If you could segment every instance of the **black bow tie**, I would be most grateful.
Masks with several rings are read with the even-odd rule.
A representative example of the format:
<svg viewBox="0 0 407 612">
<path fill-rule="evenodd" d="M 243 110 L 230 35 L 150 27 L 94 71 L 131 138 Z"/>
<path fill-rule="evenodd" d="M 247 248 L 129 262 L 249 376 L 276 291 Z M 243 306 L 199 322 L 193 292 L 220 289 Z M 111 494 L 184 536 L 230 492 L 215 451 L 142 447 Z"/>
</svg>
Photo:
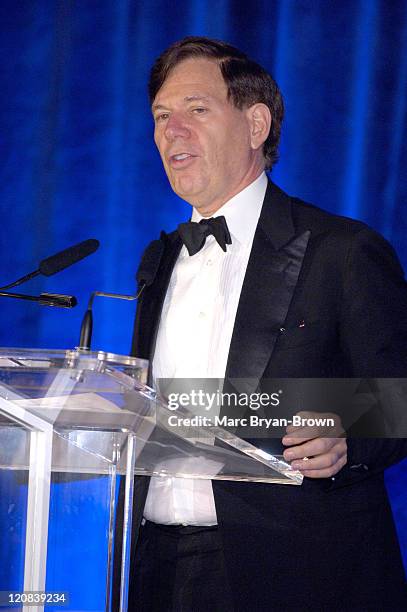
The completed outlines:
<svg viewBox="0 0 407 612">
<path fill-rule="evenodd" d="M 227 225 L 226 220 L 224 216 L 220 216 L 215 218 L 203 219 L 198 223 L 194 222 L 181 223 L 178 227 L 178 232 L 191 257 L 201 250 L 205 243 L 207 236 L 213 235 L 222 249 L 226 252 L 226 245 L 232 243 L 231 237 Z"/>
</svg>

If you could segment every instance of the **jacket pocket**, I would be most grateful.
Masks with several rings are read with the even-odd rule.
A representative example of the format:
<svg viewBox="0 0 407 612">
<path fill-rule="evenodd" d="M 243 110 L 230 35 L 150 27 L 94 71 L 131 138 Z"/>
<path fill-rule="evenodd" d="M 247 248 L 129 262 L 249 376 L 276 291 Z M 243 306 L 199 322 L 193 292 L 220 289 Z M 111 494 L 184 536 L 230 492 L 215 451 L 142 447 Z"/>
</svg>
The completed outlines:
<svg viewBox="0 0 407 612">
<path fill-rule="evenodd" d="M 316 321 L 311 323 L 305 324 L 303 327 L 299 326 L 288 328 L 281 328 L 277 347 L 280 349 L 294 348 L 304 346 L 313 343 L 323 341 L 323 331 L 320 322 Z"/>
</svg>

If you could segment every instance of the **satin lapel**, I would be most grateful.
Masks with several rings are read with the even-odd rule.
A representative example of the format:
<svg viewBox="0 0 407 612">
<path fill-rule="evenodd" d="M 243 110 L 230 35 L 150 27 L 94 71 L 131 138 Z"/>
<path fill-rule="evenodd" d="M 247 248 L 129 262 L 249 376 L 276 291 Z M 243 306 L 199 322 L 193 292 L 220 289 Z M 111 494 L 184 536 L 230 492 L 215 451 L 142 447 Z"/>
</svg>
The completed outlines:
<svg viewBox="0 0 407 612">
<path fill-rule="evenodd" d="M 239 302 L 230 348 L 226 372 L 226 376 L 236 389 L 249 393 L 255 389 L 271 357 L 280 329 L 284 324 L 298 279 L 310 235 L 308 230 L 296 236 L 293 222 L 290 198 L 273 184 L 269 183 L 256 232 Z"/>
<path fill-rule="evenodd" d="M 153 356 L 162 308 L 172 272 L 182 246 L 182 243 L 176 232 L 168 235 L 163 232 L 160 237 L 165 243 L 165 247 L 158 272 L 155 280 L 151 286 L 147 288 L 142 295 L 137 315 L 133 344 L 133 354 L 149 359 Z"/>
</svg>

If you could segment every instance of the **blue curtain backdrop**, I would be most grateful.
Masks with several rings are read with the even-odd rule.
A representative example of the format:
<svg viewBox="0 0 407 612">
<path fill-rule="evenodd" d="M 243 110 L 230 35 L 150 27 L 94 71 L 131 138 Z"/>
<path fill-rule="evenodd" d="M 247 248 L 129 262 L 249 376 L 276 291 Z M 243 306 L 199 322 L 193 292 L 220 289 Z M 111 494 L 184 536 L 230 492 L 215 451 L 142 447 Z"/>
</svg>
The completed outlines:
<svg viewBox="0 0 407 612">
<path fill-rule="evenodd" d="M 187 35 L 205 35 L 225 39 L 246 51 L 274 74 L 284 94 L 286 106 L 280 161 L 272 176 L 284 190 L 329 210 L 363 220 L 384 234 L 395 247 L 405 268 L 407 263 L 406 229 L 407 225 L 405 168 L 407 161 L 407 148 L 405 135 L 407 80 L 407 3 L 403 0 L 253 0 L 248 1 L 211 0 L 1 0 L 0 5 L 0 85 L 1 147 L 0 188 L 1 218 L 1 286 L 35 268 L 40 259 L 87 237 L 97 237 L 102 244 L 98 252 L 87 260 L 51 279 L 35 279 L 25 289 L 76 294 L 80 303 L 74 311 L 48 310 L 34 304 L 3 299 L 1 306 L 0 345 L 58 348 L 76 346 L 79 326 L 90 290 L 130 293 L 134 291 L 134 273 L 143 247 L 163 229 L 171 230 L 188 216 L 189 207 L 171 192 L 152 141 L 153 128 L 146 93 L 147 74 L 154 59 L 168 44 Z M 96 302 L 94 347 L 121 353 L 129 350 L 134 307 L 131 303 L 103 300 Z M 403 545 L 407 551 L 406 470 L 398 467 L 388 475 Z"/>
</svg>

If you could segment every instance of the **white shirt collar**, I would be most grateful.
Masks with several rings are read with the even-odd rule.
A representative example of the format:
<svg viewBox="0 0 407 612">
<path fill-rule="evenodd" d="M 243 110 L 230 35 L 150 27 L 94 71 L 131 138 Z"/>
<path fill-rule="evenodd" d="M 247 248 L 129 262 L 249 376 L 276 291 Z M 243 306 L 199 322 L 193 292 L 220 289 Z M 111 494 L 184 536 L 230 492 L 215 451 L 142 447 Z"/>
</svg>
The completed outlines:
<svg viewBox="0 0 407 612">
<path fill-rule="evenodd" d="M 267 177 L 264 171 L 262 174 L 249 185 L 233 197 L 214 213 L 213 217 L 224 216 L 232 237 L 232 244 L 234 239 L 243 244 L 253 240 L 254 235 L 260 215 L 265 194 L 267 187 Z M 198 223 L 203 218 L 198 211 L 194 208 L 191 220 Z"/>
</svg>

